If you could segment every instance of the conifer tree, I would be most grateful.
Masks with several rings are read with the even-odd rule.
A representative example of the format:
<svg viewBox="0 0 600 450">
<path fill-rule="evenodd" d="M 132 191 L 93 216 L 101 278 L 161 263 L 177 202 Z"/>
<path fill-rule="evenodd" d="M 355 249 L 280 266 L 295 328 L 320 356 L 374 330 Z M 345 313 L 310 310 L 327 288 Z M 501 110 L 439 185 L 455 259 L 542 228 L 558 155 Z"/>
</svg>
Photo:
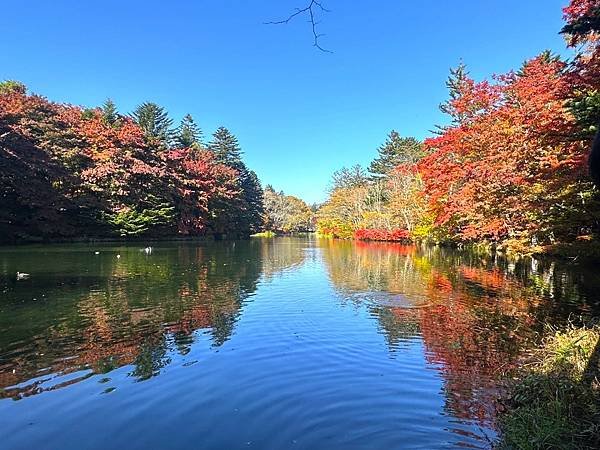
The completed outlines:
<svg viewBox="0 0 600 450">
<path fill-rule="evenodd" d="M 263 191 L 261 187 L 259 179 L 254 171 L 246 169 L 243 174 L 240 181 L 242 189 L 244 201 L 246 208 L 243 214 L 243 228 L 245 233 L 251 234 L 260 232 L 263 224 L 264 210 L 264 204 Z"/>
<path fill-rule="evenodd" d="M 208 144 L 208 148 L 214 155 L 217 162 L 221 163 L 240 171 L 246 168 L 241 159 L 242 153 L 237 139 L 226 127 L 219 127 L 213 135 L 213 140 Z"/>
<path fill-rule="evenodd" d="M 234 231 L 240 234 L 245 235 L 260 231 L 262 225 L 264 212 L 263 193 L 258 177 L 254 172 L 248 169 L 242 159 L 242 153 L 237 139 L 229 130 L 224 127 L 219 127 L 213 135 L 213 139 L 208 145 L 208 150 L 212 152 L 217 162 L 228 166 L 234 169 L 238 172 L 238 181 L 241 193 L 237 203 L 233 201 L 230 206 L 236 210 L 227 212 L 237 218 L 237 227 Z"/>
<path fill-rule="evenodd" d="M 164 108 L 154 103 L 146 102 L 138 106 L 131 115 L 134 120 L 144 132 L 147 138 L 158 141 L 163 144 L 166 144 L 171 134 L 170 129 L 172 122 Z"/>
<path fill-rule="evenodd" d="M 449 91 L 449 99 L 440 105 L 440 110 L 446 114 L 451 115 L 454 124 L 461 124 L 464 120 L 464 116 L 455 112 L 452 102 L 460 97 L 465 82 L 470 76 L 465 64 L 461 61 L 457 67 L 450 69 L 450 74 L 446 82 L 446 86 Z"/>
<path fill-rule="evenodd" d="M 105 102 L 101 108 L 103 118 L 106 123 L 110 125 L 115 125 L 119 118 L 119 114 L 116 106 L 114 102 L 109 98 Z"/>
<path fill-rule="evenodd" d="M 177 147 L 193 147 L 197 148 L 202 146 L 202 132 L 190 114 L 186 114 L 183 118 L 179 126 L 174 133 L 173 144 Z"/>
<path fill-rule="evenodd" d="M 378 150 L 378 157 L 372 161 L 369 167 L 369 172 L 376 178 L 380 178 L 385 176 L 396 167 L 400 164 L 409 164 L 416 163 L 423 155 L 423 150 L 421 142 L 412 137 L 402 138 L 398 132 L 392 129 L 386 141 Z"/>
</svg>

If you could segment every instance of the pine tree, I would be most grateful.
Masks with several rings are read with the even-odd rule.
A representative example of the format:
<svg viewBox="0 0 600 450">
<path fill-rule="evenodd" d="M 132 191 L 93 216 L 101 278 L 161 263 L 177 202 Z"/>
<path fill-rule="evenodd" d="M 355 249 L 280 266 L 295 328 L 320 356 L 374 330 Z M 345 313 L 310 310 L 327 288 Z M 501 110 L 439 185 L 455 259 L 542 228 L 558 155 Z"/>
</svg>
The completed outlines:
<svg viewBox="0 0 600 450">
<path fill-rule="evenodd" d="M 214 155 L 217 162 L 221 163 L 240 171 L 246 167 L 242 161 L 242 153 L 237 139 L 226 127 L 219 127 L 213 135 L 213 140 L 208 144 L 208 148 Z"/>
<path fill-rule="evenodd" d="M 463 115 L 455 113 L 455 111 L 452 102 L 460 97 L 464 83 L 470 76 L 465 64 L 461 61 L 457 67 L 450 69 L 450 74 L 446 82 L 446 86 L 449 91 L 449 99 L 440 105 L 440 110 L 446 114 L 452 116 L 454 124 L 458 124 L 462 123 L 464 119 Z"/>
<path fill-rule="evenodd" d="M 190 114 L 186 114 L 183 118 L 179 126 L 175 131 L 173 141 L 174 146 L 182 148 L 187 147 L 191 147 L 198 148 L 202 146 L 202 132 Z"/>
<path fill-rule="evenodd" d="M 105 102 L 101 108 L 103 119 L 106 123 L 110 125 L 114 125 L 118 122 L 119 118 L 119 114 L 116 106 L 114 102 L 109 98 Z"/>
<path fill-rule="evenodd" d="M 412 137 L 402 138 L 398 132 L 392 130 L 384 144 L 378 148 L 378 157 L 372 161 L 369 167 L 369 172 L 376 178 L 380 178 L 385 176 L 396 167 L 400 164 L 409 164 L 416 163 L 423 155 L 423 148 L 421 142 Z"/>
<path fill-rule="evenodd" d="M 144 132 L 147 138 L 158 141 L 163 144 L 166 144 L 171 134 L 170 129 L 172 122 L 164 108 L 154 103 L 146 102 L 138 106 L 131 115 L 134 120 Z"/>
<path fill-rule="evenodd" d="M 234 233 L 242 235 L 249 235 L 262 229 L 264 210 L 263 192 L 257 175 L 246 166 L 242 159 L 242 153 L 237 138 L 228 130 L 224 127 L 219 127 L 213 135 L 213 139 L 208 145 L 208 150 L 212 152 L 217 162 L 228 166 L 238 171 L 238 183 L 241 191 L 238 200 L 231 202 L 228 214 L 237 219 Z"/>
<path fill-rule="evenodd" d="M 243 218 L 242 232 L 249 234 L 253 234 L 261 231 L 263 223 L 264 211 L 264 202 L 263 191 L 261 187 L 259 179 L 254 171 L 246 169 L 242 175 L 240 183 L 242 189 L 244 202 L 246 207 L 242 214 Z"/>
</svg>

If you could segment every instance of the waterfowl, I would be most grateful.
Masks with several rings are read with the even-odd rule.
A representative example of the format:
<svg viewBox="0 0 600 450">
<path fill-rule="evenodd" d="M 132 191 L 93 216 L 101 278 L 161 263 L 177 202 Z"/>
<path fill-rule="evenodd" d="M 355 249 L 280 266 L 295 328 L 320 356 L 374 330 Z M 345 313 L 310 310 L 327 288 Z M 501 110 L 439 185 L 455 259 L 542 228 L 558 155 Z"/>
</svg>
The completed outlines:
<svg viewBox="0 0 600 450">
<path fill-rule="evenodd" d="M 144 251 L 146 254 L 150 254 L 152 251 L 152 247 L 149 246 L 145 248 Z"/>
<path fill-rule="evenodd" d="M 16 275 L 16 279 L 19 280 L 24 280 L 29 278 L 30 276 L 30 274 L 26 273 L 24 273 L 17 271 Z"/>
<path fill-rule="evenodd" d="M 99 251 L 95 251 L 94 253 L 95 255 L 99 255 L 101 253 Z"/>
<path fill-rule="evenodd" d="M 122 256 L 119 254 L 117 254 L 116 257 L 118 259 Z"/>
</svg>

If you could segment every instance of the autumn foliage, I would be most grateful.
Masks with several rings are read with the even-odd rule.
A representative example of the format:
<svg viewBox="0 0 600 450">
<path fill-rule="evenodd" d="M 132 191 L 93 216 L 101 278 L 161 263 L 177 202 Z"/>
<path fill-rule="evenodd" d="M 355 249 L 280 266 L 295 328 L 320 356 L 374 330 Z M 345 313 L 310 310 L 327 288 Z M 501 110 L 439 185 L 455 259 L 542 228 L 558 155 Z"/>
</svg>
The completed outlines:
<svg viewBox="0 0 600 450">
<path fill-rule="evenodd" d="M 564 75 L 565 64 L 545 54 L 525 63 L 520 72 L 496 77 L 495 83 L 465 81 L 459 98 L 453 103 L 456 113 L 464 117 L 460 124 L 447 128 L 440 136 L 427 140 L 425 144 L 432 152 L 418 164 L 425 183 L 425 192 L 437 226 L 444 228 L 451 238 L 458 240 L 499 242 L 511 239 L 533 243 L 549 243 L 558 238 L 573 238 L 591 225 L 589 218 L 593 212 L 588 209 L 594 207 L 592 187 L 587 176 L 588 141 L 571 139 L 577 133 L 577 123 L 565 104 L 570 95 L 568 77 Z"/>
<path fill-rule="evenodd" d="M 578 45 L 579 53 L 569 63 L 547 52 L 525 62 L 520 69 L 481 81 L 473 80 L 463 66 L 453 71 L 449 82 L 450 98 L 441 108 L 450 115 L 450 124 L 439 128 L 439 133 L 424 141 L 421 156 L 416 162 L 402 163 L 382 178 L 364 180 L 360 186 L 352 188 L 354 193 L 361 189 L 365 192 L 360 201 L 347 205 L 356 195 L 334 191 L 323 208 L 322 221 L 324 229 L 337 218 L 337 228 L 348 227 L 355 239 L 391 239 L 395 229 L 406 230 L 413 239 L 425 239 L 439 242 L 486 243 L 520 250 L 574 240 L 599 233 L 600 201 L 588 174 L 587 162 L 591 141 L 600 120 L 600 53 L 598 43 L 600 24 L 600 0 L 573 0 L 563 13 L 567 24 L 563 30 L 570 45 Z M 351 222 L 335 211 L 353 211 Z M 369 224 L 369 217 L 375 216 L 383 221 Z M 383 195 L 378 195 L 377 186 L 382 189 Z M 387 149 L 379 155 L 392 153 Z M 402 147 L 395 152 L 406 152 Z"/>
<path fill-rule="evenodd" d="M 14 82 L 5 82 L 0 90 L 0 232 L 3 241 L 84 237 L 177 236 L 202 236 L 220 234 L 245 235 L 251 231 L 224 217 L 235 216 L 239 219 L 250 207 L 243 197 L 238 170 L 217 161 L 211 152 L 198 146 L 186 148 L 169 147 L 147 138 L 141 128 L 129 117 L 119 116 L 115 124 L 107 121 L 101 108 L 86 110 L 76 106 L 53 103 L 38 95 L 28 95 L 24 86 Z"/>
<path fill-rule="evenodd" d="M 399 229 L 394 230 L 376 229 L 359 229 L 354 232 L 354 239 L 360 240 L 373 241 L 387 241 L 391 242 L 400 241 L 405 241 L 409 239 L 409 233 L 407 230 Z"/>
</svg>

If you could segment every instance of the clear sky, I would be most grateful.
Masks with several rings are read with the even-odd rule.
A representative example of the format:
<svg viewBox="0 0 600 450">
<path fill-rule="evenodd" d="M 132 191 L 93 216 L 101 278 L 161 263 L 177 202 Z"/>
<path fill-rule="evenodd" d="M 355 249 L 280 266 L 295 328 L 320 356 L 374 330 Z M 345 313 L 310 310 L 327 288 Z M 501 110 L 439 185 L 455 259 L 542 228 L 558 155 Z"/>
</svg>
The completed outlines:
<svg viewBox="0 0 600 450">
<path fill-rule="evenodd" d="M 377 1 L 321 0 L 332 12 L 319 16 L 322 45 L 334 53 L 323 53 L 312 47 L 312 33 L 305 17 L 286 25 L 263 25 L 266 21 L 284 18 L 296 7 L 305 6 L 309 0 L 108 0 L 100 1 L 33 0 L 4 2 L 1 9 L 2 55 L 0 62 L 0 79 L 16 79 L 24 82 L 31 90 L 54 100 L 95 107 L 111 96 L 123 114 L 145 100 L 162 104 L 177 122 L 189 111 L 207 135 L 220 125 L 228 127 L 240 140 L 248 165 L 257 172 L 261 180 L 309 202 L 322 201 L 333 170 L 358 163 L 367 165 L 391 129 L 423 139 L 434 126 L 445 121 L 437 106 L 446 99 L 445 81 L 449 69 L 462 59 L 476 79 L 518 68 L 522 61 L 548 48 L 565 55 L 563 39 L 558 35 L 565 0 L 381 0 Z"/>
</svg>

